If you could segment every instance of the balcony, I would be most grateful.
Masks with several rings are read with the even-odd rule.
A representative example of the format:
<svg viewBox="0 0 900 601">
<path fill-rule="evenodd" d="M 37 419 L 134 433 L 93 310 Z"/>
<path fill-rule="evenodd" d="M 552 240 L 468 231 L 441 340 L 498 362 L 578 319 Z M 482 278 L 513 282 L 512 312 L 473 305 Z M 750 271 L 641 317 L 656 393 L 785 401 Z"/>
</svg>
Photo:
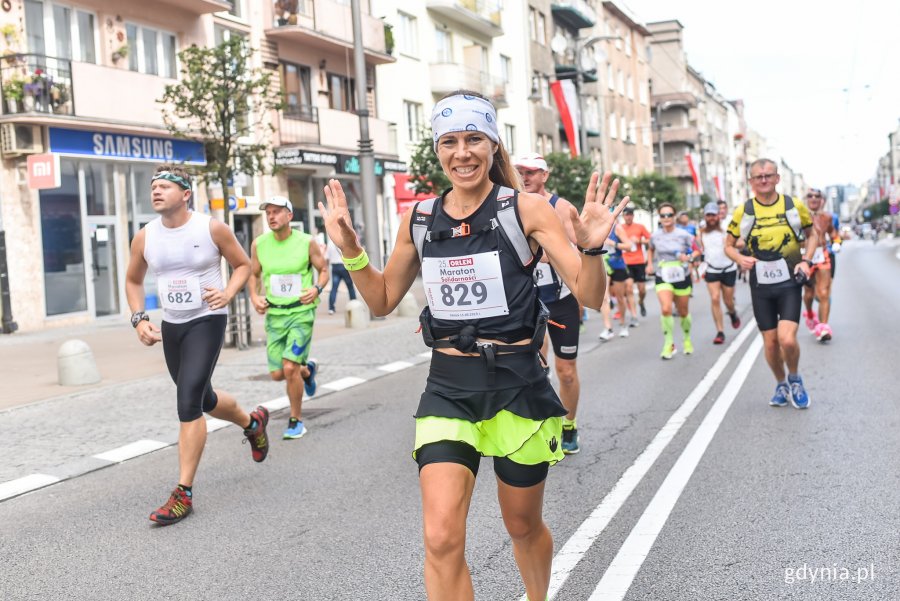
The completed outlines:
<svg viewBox="0 0 900 601">
<path fill-rule="evenodd" d="M 665 144 L 674 144 L 681 143 L 686 144 L 692 147 L 697 145 L 699 141 L 699 133 L 697 127 L 671 127 L 665 126 L 662 130 L 662 139 Z M 659 132 L 654 130 L 653 139 L 654 144 L 659 142 Z"/>
<path fill-rule="evenodd" d="M 232 10 L 232 2 L 228 0 L 160 0 L 160 3 L 168 5 L 174 8 L 178 8 L 189 12 L 198 15 Z"/>
<path fill-rule="evenodd" d="M 357 153 L 359 134 L 359 118 L 355 113 L 325 108 L 320 108 L 318 112 L 321 137 L 320 144 L 325 147 L 350 150 Z M 392 124 L 386 121 L 369 117 L 369 133 L 374 145 L 374 152 L 388 155 L 392 154 L 391 128 Z"/>
<path fill-rule="evenodd" d="M 496 0 L 426 0 L 426 8 L 454 22 L 490 38 L 496 37 L 503 34 L 500 3 Z"/>
<path fill-rule="evenodd" d="M 53 114 L 69 116 L 74 115 L 74 109 L 71 61 L 37 54 L 16 54 L 5 56 L 0 61 L 0 87 L 2 91 L 4 114 Z"/>
<path fill-rule="evenodd" d="M 282 145 L 299 144 L 313 144 L 318 145 L 320 141 L 319 122 L 319 116 L 317 107 L 301 106 L 288 106 L 283 109 L 280 115 L 279 131 Z"/>
<path fill-rule="evenodd" d="M 592 27 L 596 24 L 597 20 L 596 11 L 583 0 L 552 0 L 551 5 L 552 14 L 554 18 L 564 25 L 575 30 Z"/>
<path fill-rule="evenodd" d="M 349 5 L 329 0 L 298 0 L 296 13 L 274 11 L 274 26 L 264 31 L 269 38 L 284 43 L 293 43 L 343 55 L 346 50 L 353 50 L 353 37 L 351 10 Z M 388 52 L 386 42 L 385 25 L 383 21 L 368 14 L 361 14 L 364 49 L 367 63 L 378 65 L 397 61 Z"/>
<path fill-rule="evenodd" d="M 482 94 L 492 101 L 496 108 L 504 108 L 509 105 L 508 94 L 509 96 L 508 83 L 485 72 L 465 67 L 452 63 L 432 63 L 430 67 L 431 90 L 434 94 L 442 95 L 462 89 L 470 90 Z"/>
</svg>

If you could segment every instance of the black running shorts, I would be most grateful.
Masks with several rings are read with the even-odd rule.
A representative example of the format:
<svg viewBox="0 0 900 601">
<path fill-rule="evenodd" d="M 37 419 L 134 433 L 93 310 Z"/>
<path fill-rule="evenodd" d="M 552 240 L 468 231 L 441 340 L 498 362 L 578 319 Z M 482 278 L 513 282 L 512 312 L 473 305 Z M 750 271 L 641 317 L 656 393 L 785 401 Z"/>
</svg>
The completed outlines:
<svg viewBox="0 0 900 601">
<path fill-rule="evenodd" d="M 734 271 L 718 272 L 706 271 L 704 278 L 708 283 L 720 282 L 723 286 L 730 287 L 735 287 L 737 276 L 737 270 L 732 270 Z"/>
<path fill-rule="evenodd" d="M 784 320 L 799 323 L 802 303 L 802 286 L 791 281 L 782 284 L 768 285 L 758 285 L 752 282 L 750 287 L 753 310 L 759 331 L 766 331 L 776 329 L 779 321 Z"/>
<path fill-rule="evenodd" d="M 645 282 L 647 278 L 646 273 L 646 264 L 634 264 L 632 265 L 627 265 L 627 270 L 630 278 L 637 282 Z"/>
</svg>

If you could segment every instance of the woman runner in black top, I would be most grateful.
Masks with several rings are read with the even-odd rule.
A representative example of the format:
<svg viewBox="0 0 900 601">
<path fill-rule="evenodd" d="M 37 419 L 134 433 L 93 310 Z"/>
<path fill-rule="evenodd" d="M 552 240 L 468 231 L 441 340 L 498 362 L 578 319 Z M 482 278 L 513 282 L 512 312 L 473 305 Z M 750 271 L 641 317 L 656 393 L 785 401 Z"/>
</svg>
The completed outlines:
<svg viewBox="0 0 900 601">
<path fill-rule="evenodd" d="M 435 151 L 453 187 L 432 202 L 426 201 L 404 214 L 393 252 L 382 273 L 370 265 L 357 239 L 340 182 L 331 179 L 324 191 L 327 204 L 319 203 L 329 237 L 339 246 L 354 283 L 375 315 L 390 314 L 410 288 L 421 267 L 429 305 L 421 317 L 426 343 L 434 348 L 428 383 L 419 403 L 414 456 L 419 465 L 423 510 L 425 550 L 425 586 L 429 600 L 470 600 L 475 598 L 465 556 L 466 521 L 480 456 L 494 456 L 500 507 L 529 600 L 545 600 L 551 575 L 552 537 L 542 518 L 544 482 L 548 466 L 561 459 L 561 416 L 566 413 L 542 370 L 538 352 L 547 319 L 530 275 L 542 251 L 573 293 L 585 306 L 600 308 L 606 288 L 606 272 L 599 252 L 629 197 L 615 204 L 618 180 L 611 182 L 611 174 L 592 176 L 581 215 L 573 206 L 570 217 L 581 253 L 573 249 L 555 212 L 541 196 L 513 191 L 520 184 L 497 132 L 496 111 L 489 101 L 472 92 L 460 91 L 439 100 L 432 115 Z M 503 221 L 501 213 L 512 210 L 516 219 Z M 422 234 L 419 247 L 414 236 Z"/>
</svg>

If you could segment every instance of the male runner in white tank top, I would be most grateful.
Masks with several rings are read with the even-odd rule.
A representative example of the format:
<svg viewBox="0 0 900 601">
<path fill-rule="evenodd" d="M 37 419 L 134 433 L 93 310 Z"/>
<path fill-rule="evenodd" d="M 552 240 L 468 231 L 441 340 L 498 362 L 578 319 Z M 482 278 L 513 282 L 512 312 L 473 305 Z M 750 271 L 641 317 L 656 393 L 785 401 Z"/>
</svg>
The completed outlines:
<svg viewBox="0 0 900 601">
<path fill-rule="evenodd" d="M 159 217 L 140 230 L 133 239 L 126 279 L 126 295 L 132 313 L 131 322 L 140 341 L 148 347 L 162 341 L 168 370 L 176 384 L 180 424 L 179 445 L 179 481 L 168 501 L 150 515 L 151 520 L 163 526 L 177 522 L 192 512 L 192 484 L 206 442 L 207 428 L 204 413 L 240 426 L 249 441 L 254 462 L 265 460 L 269 446 L 266 431 L 268 412 L 262 405 L 248 415 L 229 393 L 212 389 L 211 378 L 224 338 L 228 303 L 248 280 L 251 262 L 229 227 L 221 222 L 191 210 L 189 205 L 192 194 L 189 173 L 176 165 L 161 165 L 151 181 L 151 203 Z M 145 311 L 144 277 L 149 267 L 156 274 L 164 313 L 161 328 L 151 323 Z M 234 273 L 223 287 L 220 263 L 223 256 L 232 267 Z"/>
</svg>

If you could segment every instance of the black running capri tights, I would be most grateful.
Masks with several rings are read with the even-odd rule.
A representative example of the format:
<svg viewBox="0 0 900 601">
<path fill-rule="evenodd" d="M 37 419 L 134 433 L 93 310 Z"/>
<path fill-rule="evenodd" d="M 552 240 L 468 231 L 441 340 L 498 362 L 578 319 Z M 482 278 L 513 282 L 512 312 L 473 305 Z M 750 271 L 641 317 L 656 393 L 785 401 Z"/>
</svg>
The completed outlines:
<svg viewBox="0 0 900 601">
<path fill-rule="evenodd" d="M 211 379 L 224 338 L 228 316 L 219 314 L 205 316 L 183 323 L 162 322 L 161 331 L 164 354 L 168 370 L 176 385 L 178 414 L 180 422 L 190 422 L 202 417 L 203 413 L 212 411 L 216 406 L 218 398 L 212 388 Z"/>
</svg>

